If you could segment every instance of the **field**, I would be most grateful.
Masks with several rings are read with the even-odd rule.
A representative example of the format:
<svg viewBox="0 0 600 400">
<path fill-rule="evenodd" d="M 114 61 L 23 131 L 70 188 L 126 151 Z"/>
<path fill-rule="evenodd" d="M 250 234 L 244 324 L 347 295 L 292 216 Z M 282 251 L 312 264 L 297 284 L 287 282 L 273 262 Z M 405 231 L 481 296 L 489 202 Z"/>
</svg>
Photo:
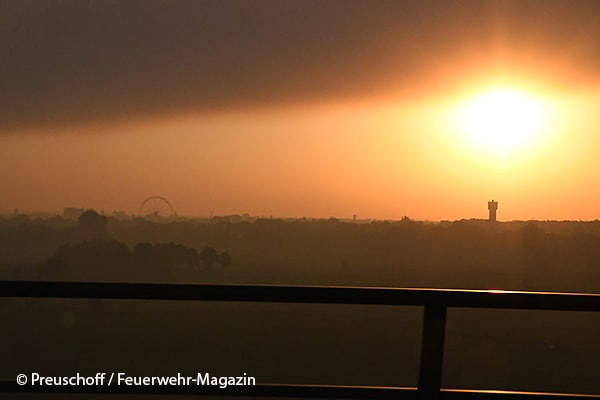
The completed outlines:
<svg viewBox="0 0 600 400">
<path fill-rule="evenodd" d="M 264 221 L 243 225 L 117 225 L 101 240 L 95 239 L 55 254 L 65 257 L 60 267 L 43 261 L 2 269 L 4 279 L 101 280 L 224 283 L 315 284 L 539 290 L 592 291 L 598 288 L 596 225 L 523 224 L 503 225 L 492 228 L 480 222 L 460 222 L 448 225 L 405 222 L 356 225 L 334 221 L 298 222 Z M 217 376 L 246 374 L 256 377 L 258 383 L 302 383 L 401 386 L 417 386 L 422 320 L 421 307 L 277 304 L 218 302 L 20 299 L 0 299 L 1 339 L 4 346 L 0 378 L 12 380 L 17 374 L 36 372 L 49 375 L 95 374 L 99 372 L 125 372 L 129 375 L 163 375 L 209 373 Z M 597 365 L 600 354 L 600 317 L 599 313 L 450 309 L 447 322 L 443 387 L 457 388 L 600 393 Z M 161 243 L 171 236 L 186 244 L 170 248 L 196 254 L 205 243 L 232 254 L 233 264 L 152 266 L 137 266 L 135 241 Z M 118 263 L 107 263 L 94 248 L 130 248 Z M 68 227 L 56 228 L 52 239 L 77 244 L 77 229 Z M 50 241 L 50 237 L 40 235 L 37 240 Z M 581 248 L 588 251 L 573 257 Z M 102 258 L 101 266 L 92 263 Z"/>
</svg>

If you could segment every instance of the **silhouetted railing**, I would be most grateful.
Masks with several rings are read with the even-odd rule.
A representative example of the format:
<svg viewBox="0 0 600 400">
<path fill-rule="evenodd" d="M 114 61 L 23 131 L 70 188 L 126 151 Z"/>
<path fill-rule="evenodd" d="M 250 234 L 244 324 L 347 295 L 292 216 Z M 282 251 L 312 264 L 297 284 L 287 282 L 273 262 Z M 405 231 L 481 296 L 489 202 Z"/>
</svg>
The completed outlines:
<svg viewBox="0 0 600 400">
<path fill-rule="evenodd" d="M 423 331 L 419 379 L 417 388 L 359 386 L 262 384 L 241 387 L 231 386 L 223 389 L 205 386 L 160 386 L 150 387 L 128 386 L 20 386 L 14 381 L 0 381 L 0 393 L 89 393 L 176 394 L 219 396 L 376 399 L 416 399 L 421 400 L 452 399 L 600 399 L 600 395 L 445 389 L 441 388 L 446 316 L 448 307 L 517 309 L 600 312 L 600 294 L 561 293 L 438 289 L 313 286 L 235 285 L 136 283 L 60 282 L 15 281 L 0 281 L 0 297 L 69 298 L 168 300 L 341 304 L 424 306 Z"/>
</svg>

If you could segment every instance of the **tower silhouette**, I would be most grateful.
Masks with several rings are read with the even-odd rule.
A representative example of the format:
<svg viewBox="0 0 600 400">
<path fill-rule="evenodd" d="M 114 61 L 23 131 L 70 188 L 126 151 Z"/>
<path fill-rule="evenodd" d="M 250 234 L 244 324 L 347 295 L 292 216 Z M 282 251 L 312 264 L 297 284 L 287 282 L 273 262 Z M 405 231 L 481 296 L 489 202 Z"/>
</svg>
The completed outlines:
<svg viewBox="0 0 600 400">
<path fill-rule="evenodd" d="M 488 220 L 491 222 L 496 222 L 496 213 L 498 206 L 498 202 L 494 200 L 488 202 L 488 206 L 489 214 Z"/>
</svg>

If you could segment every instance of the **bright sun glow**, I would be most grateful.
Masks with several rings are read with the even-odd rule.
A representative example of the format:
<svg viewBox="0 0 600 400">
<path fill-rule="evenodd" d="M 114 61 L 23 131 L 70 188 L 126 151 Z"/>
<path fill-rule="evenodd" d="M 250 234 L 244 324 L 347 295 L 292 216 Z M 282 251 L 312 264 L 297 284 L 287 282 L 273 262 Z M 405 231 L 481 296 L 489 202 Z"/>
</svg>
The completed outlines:
<svg viewBox="0 0 600 400">
<path fill-rule="evenodd" d="M 537 143 L 546 119 L 546 111 L 541 100 L 527 92 L 509 88 L 496 88 L 476 95 L 466 100 L 459 108 L 457 113 L 459 129 L 465 137 L 465 141 L 491 156 L 498 156 L 507 157 L 529 149 Z"/>
</svg>

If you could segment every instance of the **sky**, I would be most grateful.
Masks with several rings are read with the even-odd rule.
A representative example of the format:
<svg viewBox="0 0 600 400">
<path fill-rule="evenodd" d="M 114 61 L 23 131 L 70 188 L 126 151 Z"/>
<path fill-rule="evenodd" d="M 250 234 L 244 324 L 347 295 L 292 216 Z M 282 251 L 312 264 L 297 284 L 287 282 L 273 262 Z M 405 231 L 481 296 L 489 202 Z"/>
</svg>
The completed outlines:
<svg viewBox="0 0 600 400">
<path fill-rule="evenodd" d="M 142 1 L 0 0 L 0 213 L 62 210 L 64 206 L 136 213 L 142 200 L 153 195 L 167 197 L 179 215 L 197 216 L 239 214 L 280 217 L 401 218 L 444 220 L 487 217 L 487 200 L 498 200 L 498 219 L 597 219 L 600 213 L 600 131 L 600 1 L 432 1 L 150 0 Z M 506 92 L 523 94 L 540 112 L 540 120 L 529 121 L 533 111 L 517 114 L 526 108 L 520 98 L 492 104 L 492 113 L 471 103 Z"/>
</svg>

